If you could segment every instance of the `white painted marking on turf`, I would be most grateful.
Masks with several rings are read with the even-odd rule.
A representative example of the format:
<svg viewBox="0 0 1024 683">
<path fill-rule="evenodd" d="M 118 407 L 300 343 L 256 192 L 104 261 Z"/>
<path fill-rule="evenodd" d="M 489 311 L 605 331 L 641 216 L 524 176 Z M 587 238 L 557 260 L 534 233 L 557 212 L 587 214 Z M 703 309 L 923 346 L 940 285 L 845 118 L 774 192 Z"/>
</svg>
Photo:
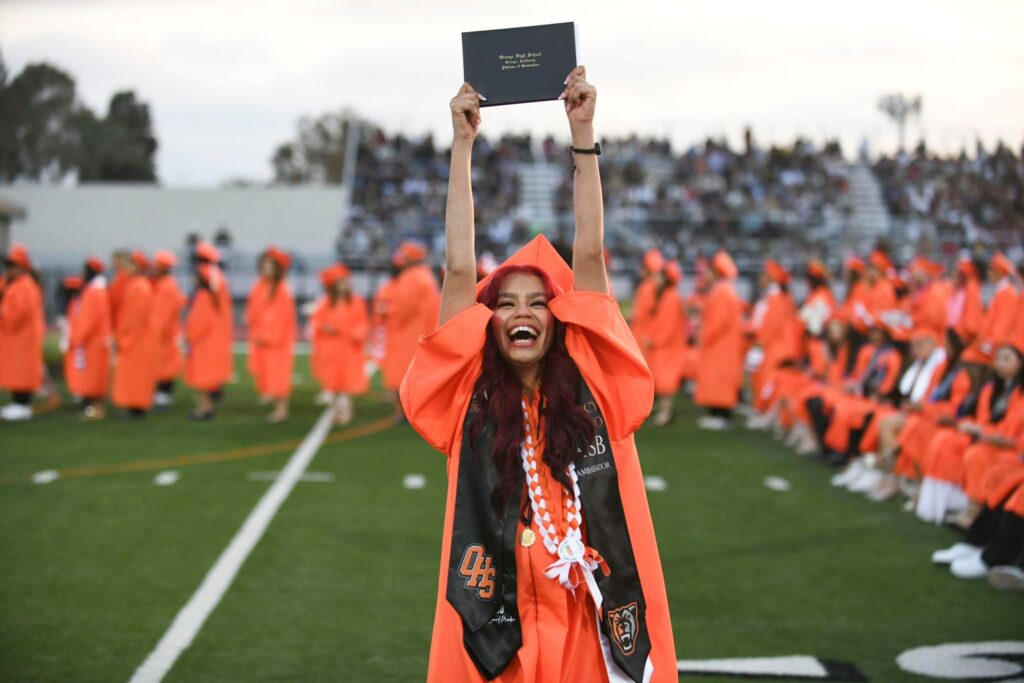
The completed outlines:
<svg viewBox="0 0 1024 683">
<path fill-rule="evenodd" d="M 335 481 L 335 477 L 333 473 L 327 472 L 305 472 L 299 478 L 299 482 L 327 483 L 331 483 Z M 247 477 L 249 481 L 257 482 L 276 481 L 280 476 L 280 472 L 276 471 L 253 471 L 248 473 Z"/>
<path fill-rule="evenodd" d="M 790 490 L 791 486 L 789 481 L 781 477 L 773 476 L 769 476 L 764 479 L 764 486 L 774 491 L 781 492 L 785 492 Z"/>
<path fill-rule="evenodd" d="M 41 485 L 49 484 L 60 478 L 59 471 L 50 469 L 52 470 L 44 470 L 34 473 L 32 477 L 33 483 Z"/>
<path fill-rule="evenodd" d="M 659 492 L 667 490 L 667 484 L 663 477 L 657 476 L 646 476 L 644 479 L 644 483 L 647 490 Z"/>
<path fill-rule="evenodd" d="M 331 428 L 333 412 L 325 409 L 313 428 L 290 458 L 285 468 L 259 501 L 185 606 L 181 609 L 155 648 L 134 673 L 130 683 L 158 683 L 166 675 L 182 652 L 188 647 L 233 581 L 239 570 L 306 469 Z"/>
<path fill-rule="evenodd" d="M 174 470 L 166 470 L 158 473 L 154 478 L 154 484 L 158 486 L 169 486 L 177 483 L 180 477 L 179 472 Z"/>
<path fill-rule="evenodd" d="M 796 655 L 777 657 L 724 659 L 714 660 L 678 660 L 678 669 L 680 673 L 701 674 L 725 674 L 755 676 L 775 676 L 782 677 L 793 676 L 828 679 L 829 675 L 827 670 L 816 657 Z"/>
<path fill-rule="evenodd" d="M 897 657 L 897 664 L 904 671 L 933 678 L 948 679 L 981 679 L 1000 678 L 1019 675 L 1024 669 L 1021 665 L 1011 659 L 1024 655 L 1024 642 L 1019 641 L 960 643 L 921 647 L 904 652 Z"/>
<path fill-rule="evenodd" d="M 407 489 L 423 489 L 426 485 L 426 477 L 421 474 L 407 474 L 403 479 L 403 487 Z"/>
</svg>

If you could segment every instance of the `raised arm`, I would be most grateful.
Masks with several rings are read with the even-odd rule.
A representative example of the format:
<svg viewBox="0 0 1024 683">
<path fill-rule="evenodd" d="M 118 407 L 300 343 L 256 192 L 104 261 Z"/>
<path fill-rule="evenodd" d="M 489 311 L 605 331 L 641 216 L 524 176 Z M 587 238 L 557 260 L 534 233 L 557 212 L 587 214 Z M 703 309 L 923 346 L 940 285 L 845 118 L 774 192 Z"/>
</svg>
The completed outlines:
<svg viewBox="0 0 1024 683">
<path fill-rule="evenodd" d="M 574 154 L 574 194 L 575 233 L 572 263 L 575 289 L 579 291 L 592 291 L 608 293 L 608 283 L 603 250 L 604 245 L 603 200 L 598 161 L 596 154 Z M 567 76 L 565 89 L 561 96 L 565 103 L 565 108 L 570 127 L 573 147 L 589 149 L 595 146 L 593 122 L 597 95 L 596 88 L 586 81 L 586 72 L 584 66 L 579 66 Z"/>
<path fill-rule="evenodd" d="M 444 324 L 460 312 L 472 306 L 475 301 L 476 269 L 474 213 L 471 180 L 471 160 L 473 143 L 481 121 L 479 104 L 481 96 L 468 83 L 464 83 L 450 103 L 453 129 L 449 182 L 445 218 L 446 270 L 442 290 L 440 317 L 440 324 Z"/>
</svg>

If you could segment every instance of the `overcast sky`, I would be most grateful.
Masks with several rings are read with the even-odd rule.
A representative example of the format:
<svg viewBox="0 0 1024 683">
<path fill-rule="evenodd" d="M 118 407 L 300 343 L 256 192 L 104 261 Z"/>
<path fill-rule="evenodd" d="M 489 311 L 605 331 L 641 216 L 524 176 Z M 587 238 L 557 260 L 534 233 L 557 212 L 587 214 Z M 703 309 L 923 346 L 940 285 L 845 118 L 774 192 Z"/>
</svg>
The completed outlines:
<svg viewBox="0 0 1024 683">
<path fill-rule="evenodd" d="M 1018 148 L 1024 140 L 1024 0 L 765 0 L 558 2 L 473 3 L 433 0 L 415 2 L 314 0 L 257 3 L 252 0 L 0 0 L 0 49 L 11 73 L 34 61 L 48 60 L 74 74 L 83 100 L 100 111 L 116 89 L 133 88 L 151 105 L 159 140 L 158 173 L 167 185 L 212 185 L 229 178 L 267 179 L 273 148 L 291 137 L 297 117 L 347 107 L 391 129 L 449 136 L 448 101 L 462 81 L 460 31 L 567 21 L 578 23 L 580 56 L 599 92 L 598 133 L 608 135 L 630 132 L 668 136 L 681 147 L 712 134 L 738 140 L 746 123 L 762 141 L 790 142 L 798 132 L 817 140 L 838 135 L 850 156 L 862 138 L 869 138 L 874 149 L 893 149 L 896 132 L 876 107 L 881 94 L 898 91 L 924 96 L 924 116 L 910 128 L 912 141 L 923 132 L 933 146 L 955 151 L 979 136 L 988 143 L 1002 138 Z M 565 134 L 566 125 L 559 102 L 487 109 L 483 130 Z"/>
</svg>

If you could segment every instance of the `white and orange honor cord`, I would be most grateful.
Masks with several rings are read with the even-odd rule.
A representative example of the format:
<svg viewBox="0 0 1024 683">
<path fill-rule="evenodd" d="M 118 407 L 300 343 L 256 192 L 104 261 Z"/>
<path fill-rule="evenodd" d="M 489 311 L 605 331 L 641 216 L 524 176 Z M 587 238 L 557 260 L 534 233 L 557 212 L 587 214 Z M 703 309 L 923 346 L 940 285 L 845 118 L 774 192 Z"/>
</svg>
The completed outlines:
<svg viewBox="0 0 1024 683">
<path fill-rule="evenodd" d="M 574 462 L 569 464 L 567 470 L 573 489 L 571 493 L 563 488 L 564 513 L 561 533 L 556 529 L 549 512 L 549 497 L 540 478 L 536 460 L 536 448 L 540 442 L 539 426 L 531 417 L 527 402 L 522 400 L 525 434 L 521 448 L 522 462 L 534 520 L 546 550 L 559 559 L 546 568 L 545 576 L 556 580 L 575 596 L 575 588 L 584 580 L 599 611 L 603 599 L 592 573 L 600 567 L 606 576 L 611 572 L 598 552 L 584 544 L 580 526 L 582 522 L 582 504 Z"/>
</svg>

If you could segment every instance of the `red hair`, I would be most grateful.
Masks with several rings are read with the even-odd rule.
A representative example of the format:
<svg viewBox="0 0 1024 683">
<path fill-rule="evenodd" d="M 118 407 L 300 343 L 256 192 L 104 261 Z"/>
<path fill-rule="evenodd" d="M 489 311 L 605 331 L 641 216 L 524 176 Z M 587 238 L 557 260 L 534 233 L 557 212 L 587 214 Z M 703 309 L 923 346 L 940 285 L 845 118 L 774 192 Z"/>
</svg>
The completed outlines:
<svg viewBox="0 0 1024 683">
<path fill-rule="evenodd" d="M 499 519 L 503 517 L 507 505 L 522 488 L 524 481 L 520 451 L 523 432 L 521 400 L 523 391 L 521 382 L 513 367 L 501 354 L 489 325 L 484 350 L 482 374 L 476 385 L 476 395 L 480 408 L 470 429 L 472 443 L 483 432 L 493 429 L 492 456 L 499 476 L 491 495 L 492 508 Z M 578 453 L 585 452 L 595 436 L 595 425 L 576 401 L 582 379 L 578 369 L 569 356 L 565 343 L 565 325 L 556 319 L 549 333 L 553 335 L 551 346 L 543 358 L 540 376 L 540 418 L 545 437 L 543 460 L 550 467 L 553 477 L 571 493 L 572 486 L 567 473 L 567 466 L 575 460 Z M 549 302 L 559 294 L 558 289 L 547 273 L 533 265 L 510 265 L 499 268 L 478 295 L 476 300 L 494 310 L 505 277 L 516 274 L 534 275 L 542 281 Z M 525 496 L 520 510 L 524 523 L 529 524 L 532 511 Z"/>
</svg>

